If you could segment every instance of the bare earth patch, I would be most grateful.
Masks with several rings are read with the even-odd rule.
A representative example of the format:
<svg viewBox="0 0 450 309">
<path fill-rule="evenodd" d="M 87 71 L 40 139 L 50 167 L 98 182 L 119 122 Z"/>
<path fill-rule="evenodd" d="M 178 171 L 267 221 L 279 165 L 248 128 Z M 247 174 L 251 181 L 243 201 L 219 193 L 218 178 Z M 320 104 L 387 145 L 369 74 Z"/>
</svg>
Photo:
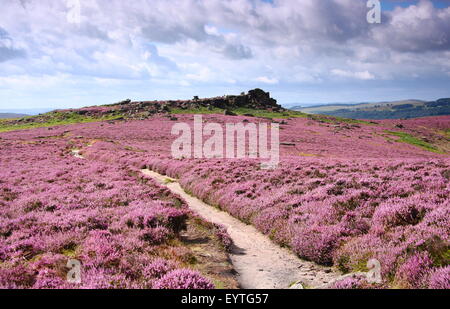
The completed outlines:
<svg viewBox="0 0 450 309">
<path fill-rule="evenodd" d="M 187 247 L 192 253 L 191 266 L 195 268 L 212 279 L 217 289 L 236 289 L 240 287 L 236 277 L 236 273 L 229 257 L 217 238 L 212 232 L 214 229 L 213 225 L 198 217 L 198 218 L 189 219 L 187 222 L 187 230 L 181 233 L 180 237 L 184 247 Z"/>
</svg>

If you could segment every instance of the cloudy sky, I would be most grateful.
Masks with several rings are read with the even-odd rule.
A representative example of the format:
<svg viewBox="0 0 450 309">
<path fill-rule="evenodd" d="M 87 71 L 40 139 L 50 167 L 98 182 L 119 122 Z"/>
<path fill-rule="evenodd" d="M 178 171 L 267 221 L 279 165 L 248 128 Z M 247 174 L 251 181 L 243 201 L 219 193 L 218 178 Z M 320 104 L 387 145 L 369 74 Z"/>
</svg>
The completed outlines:
<svg viewBox="0 0 450 309">
<path fill-rule="evenodd" d="M 190 98 L 195 95 L 203 97 L 238 93 L 257 87 L 268 90 L 281 103 L 358 102 L 414 98 L 430 100 L 450 96 L 450 1 L 421 0 L 417 1 L 382 0 L 382 24 L 368 24 L 367 19 L 367 0 L 132 0 L 0 0 L 0 109 L 76 107 L 111 103 L 128 98 L 137 100 Z"/>
</svg>

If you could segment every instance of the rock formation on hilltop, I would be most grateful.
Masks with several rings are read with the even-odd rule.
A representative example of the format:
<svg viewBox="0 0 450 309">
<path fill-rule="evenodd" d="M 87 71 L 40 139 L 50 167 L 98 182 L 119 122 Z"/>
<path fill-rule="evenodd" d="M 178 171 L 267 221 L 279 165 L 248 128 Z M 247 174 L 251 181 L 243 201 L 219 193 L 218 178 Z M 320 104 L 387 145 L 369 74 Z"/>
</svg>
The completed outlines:
<svg viewBox="0 0 450 309">
<path fill-rule="evenodd" d="M 282 106 L 278 105 L 276 100 L 270 97 L 270 93 L 264 91 L 260 89 L 253 89 L 255 90 L 250 90 L 247 94 L 243 93 L 240 95 L 231 95 L 220 97 L 205 99 L 194 100 L 194 104 L 199 104 L 207 107 L 212 106 L 217 108 L 228 109 L 238 108 L 242 107 L 254 109 L 260 109 L 277 111 L 282 110 Z"/>
<path fill-rule="evenodd" d="M 207 98 L 200 98 L 196 96 L 191 100 L 144 101 L 133 102 L 129 99 L 124 101 L 108 105 L 86 107 L 77 109 L 72 109 L 58 110 L 33 117 L 29 117 L 8 121 L 8 125 L 30 125 L 34 123 L 63 122 L 67 120 L 72 123 L 88 118 L 92 120 L 108 120 L 112 119 L 116 120 L 129 119 L 146 119 L 154 115 L 168 114 L 174 110 L 192 110 L 203 109 L 214 110 L 218 109 L 223 110 L 226 115 L 235 115 L 233 111 L 240 108 L 264 110 L 274 112 L 280 112 L 286 110 L 278 104 L 276 100 L 270 97 L 270 93 L 264 91 L 260 89 L 255 89 L 239 95 L 227 95 L 219 97 Z"/>
<path fill-rule="evenodd" d="M 183 109 L 185 110 L 201 108 L 207 108 L 212 109 L 217 108 L 227 110 L 232 110 L 236 108 L 242 108 L 259 109 L 271 111 L 280 111 L 285 110 L 279 105 L 278 105 L 276 100 L 270 97 L 270 93 L 264 91 L 260 89 L 249 90 L 249 93 L 243 93 L 239 95 L 227 95 L 220 97 L 208 98 L 200 99 L 197 95 L 191 100 L 148 101 L 132 102 L 129 100 L 124 101 L 108 106 L 113 110 L 118 110 L 129 118 L 144 113 L 147 115 L 166 113 L 173 109 Z"/>
</svg>

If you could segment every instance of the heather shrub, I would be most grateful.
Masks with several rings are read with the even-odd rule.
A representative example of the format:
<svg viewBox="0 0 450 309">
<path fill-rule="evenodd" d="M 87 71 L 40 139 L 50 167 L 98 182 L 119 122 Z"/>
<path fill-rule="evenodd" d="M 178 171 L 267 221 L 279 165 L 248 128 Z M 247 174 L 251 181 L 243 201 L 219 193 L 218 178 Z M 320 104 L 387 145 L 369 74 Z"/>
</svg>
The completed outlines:
<svg viewBox="0 0 450 309">
<path fill-rule="evenodd" d="M 420 204 L 413 204 L 409 201 L 405 201 L 400 199 L 392 199 L 378 206 L 375 212 L 373 217 L 373 221 L 375 225 L 380 225 L 386 228 L 390 228 L 400 226 L 411 225 L 415 225 L 419 223 L 424 217 L 426 212 L 426 208 Z"/>
<path fill-rule="evenodd" d="M 384 282 L 390 281 L 394 277 L 399 259 L 402 258 L 407 250 L 407 245 L 405 244 L 397 245 L 397 238 L 392 242 L 372 234 L 366 234 L 359 237 L 351 239 L 343 243 L 340 247 L 336 249 L 333 255 L 333 262 L 339 269 L 345 273 L 356 272 L 364 272 L 368 271 L 367 266 L 367 262 L 371 259 L 377 259 L 381 264 L 381 275 Z"/>
<path fill-rule="evenodd" d="M 154 283 L 153 288 L 156 289 L 214 289 L 214 285 L 210 280 L 203 277 L 198 272 L 187 269 L 179 269 L 170 272 L 165 275 Z"/>
<path fill-rule="evenodd" d="M 35 283 L 32 288 L 35 289 L 57 289 L 66 288 L 67 286 L 67 282 L 62 278 L 54 271 L 49 269 L 44 269 L 40 270 L 36 277 L 35 282 Z"/>
<path fill-rule="evenodd" d="M 428 213 L 424 220 L 424 223 L 428 226 L 430 226 L 441 229 L 444 233 L 445 232 L 449 233 L 448 228 L 450 225 L 450 207 L 441 207 L 435 209 Z"/>
<path fill-rule="evenodd" d="M 186 212 L 175 209 L 171 209 L 171 210 L 167 215 L 166 213 L 167 226 L 176 233 L 179 233 L 187 228 L 186 221 L 188 217 Z"/>
<path fill-rule="evenodd" d="M 158 279 L 162 277 L 168 273 L 169 272 L 176 269 L 177 268 L 177 264 L 171 261 L 166 260 L 161 258 L 158 258 L 152 262 L 148 265 L 144 267 L 143 271 L 143 275 L 145 279 Z"/>
<path fill-rule="evenodd" d="M 82 282 L 80 286 L 75 286 L 72 288 L 91 289 L 104 289 L 102 290 L 111 289 L 119 289 L 134 288 L 138 288 L 138 286 L 129 280 L 127 279 L 125 275 L 119 273 L 115 273 L 110 270 L 108 270 L 101 268 L 91 268 L 83 272 L 82 278 Z"/>
<path fill-rule="evenodd" d="M 362 288 L 363 283 L 365 279 L 360 276 L 349 276 L 332 284 L 331 288 L 334 289 L 357 289 Z"/>
<path fill-rule="evenodd" d="M 55 271 L 55 273 L 57 273 L 62 276 L 62 275 L 66 273 L 66 269 L 67 257 L 61 254 L 46 253 L 38 258 L 34 262 L 30 263 L 30 265 L 33 270 L 40 271 L 44 269 Z"/>
<path fill-rule="evenodd" d="M 448 241 L 444 240 L 439 236 L 427 233 L 426 235 L 420 235 L 421 239 L 415 243 L 416 249 L 427 252 L 433 262 L 433 265 L 438 267 L 450 265 L 450 244 Z"/>
<path fill-rule="evenodd" d="M 124 222 L 126 226 L 130 228 L 134 228 L 143 229 L 147 227 L 157 226 L 158 222 L 157 215 L 153 213 L 150 209 L 145 206 L 144 210 L 140 207 L 135 207 L 134 209 L 130 209 L 124 217 L 122 221 Z"/>
<path fill-rule="evenodd" d="M 318 263 L 324 265 L 332 265 L 333 259 L 333 252 L 335 248 L 339 246 L 340 237 L 339 232 L 332 227 L 313 227 L 311 228 L 302 228 L 297 231 L 292 242 L 292 247 L 295 253 L 301 257 Z"/>
<path fill-rule="evenodd" d="M 22 265 L 17 265 L 9 268 L 1 267 L 0 270 L 0 289 L 30 288 L 33 286 L 36 280 L 35 271 L 32 270 Z"/>
<path fill-rule="evenodd" d="M 233 245 L 233 241 L 229 234 L 228 233 L 226 227 L 221 225 L 216 225 L 216 230 L 215 234 L 227 252 L 231 252 L 232 250 Z"/>
<path fill-rule="evenodd" d="M 290 227 L 286 225 L 285 221 L 289 214 L 287 210 L 280 207 L 268 207 L 260 210 L 260 212 L 254 215 L 251 221 L 252 224 L 265 234 L 266 234 L 274 241 L 284 245 L 289 245 L 291 236 L 291 232 Z"/>
<path fill-rule="evenodd" d="M 86 222 L 85 224 L 88 230 L 104 230 L 108 229 L 109 223 L 109 222 L 108 218 L 102 217 L 102 216 L 98 214 L 95 216 L 89 217 Z"/>
<path fill-rule="evenodd" d="M 431 271 L 433 264 L 433 262 L 427 252 L 419 252 L 408 258 L 399 268 L 396 276 L 398 281 L 406 285 L 406 287 L 417 288 L 421 288 L 425 286 L 427 277 Z"/>
<path fill-rule="evenodd" d="M 0 244 L 0 262 L 2 262 L 6 260 L 7 258 L 7 254 L 8 256 L 7 250 L 3 244 Z"/>
<path fill-rule="evenodd" d="M 446 266 L 446 267 L 439 268 L 434 271 L 430 276 L 429 282 L 428 284 L 430 289 L 450 289 L 450 266 Z"/>
<path fill-rule="evenodd" d="M 153 207 L 142 203 L 138 203 L 128 212 L 123 219 L 123 221 L 127 227 L 132 228 L 144 229 L 147 228 L 155 228 L 159 226 L 165 226 L 177 234 L 186 228 L 186 224 L 187 214 L 185 210 L 178 209 L 160 206 L 159 204 L 152 205 Z"/>
<path fill-rule="evenodd" d="M 185 247 L 181 246 L 176 246 L 178 247 L 170 247 L 167 251 L 167 256 L 170 256 L 172 260 L 176 261 L 183 264 L 189 264 L 193 265 L 197 263 L 197 260 L 195 256 L 192 252 L 192 251 Z"/>
<path fill-rule="evenodd" d="M 159 245 L 163 243 L 172 237 L 172 233 L 165 227 L 159 226 L 152 228 L 147 228 L 141 231 L 140 238 L 145 241 L 148 242 L 153 245 Z"/>
<path fill-rule="evenodd" d="M 115 238 L 110 232 L 104 231 L 92 231 L 87 238 L 82 247 L 82 256 L 85 266 L 92 267 L 113 268 L 117 267 L 120 263 L 122 256 L 122 252 L 120 243 Z"/>
<path fill-rule="evenodd" d="M 43 252 L 45 247 L 45 242 L 41 239 L 37 239 L 29 238 L 27 239 L 22 239 L 14 242 L 10 247 L 11 250 L 15 256 L 19 256 L 21 255 L 25 257 L 26 259 L 30 259 L 35 256 Z M 19 233 L 15 233 L 15 236 L 18 236 Z"/>
<path fill-rule="evenodd" d="M 370 229 L 370 223 L 369 219 L 365 218 L 359 214 L 352 213 L 348 213 L 342 217 L 339 228 L 342 235 L 345 236 L 357 236 L 366 234 Z"/>
</svg>

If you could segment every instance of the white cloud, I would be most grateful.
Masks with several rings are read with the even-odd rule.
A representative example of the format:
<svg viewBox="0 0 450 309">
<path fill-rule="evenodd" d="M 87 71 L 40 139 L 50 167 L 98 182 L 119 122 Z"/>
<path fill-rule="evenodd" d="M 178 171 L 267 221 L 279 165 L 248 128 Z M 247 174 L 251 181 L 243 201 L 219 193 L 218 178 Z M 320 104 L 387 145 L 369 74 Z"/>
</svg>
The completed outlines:
<svg viewBox="0 0 450 309">
<path fill-rule="evenodd" d="M 362 80 L 370 80 L 375 79 L 375 76 L 368 71 L 355 72 L 347 71 L 339 69 L 335 69 L 331 70 L 331 72 L 333 75 L 342 77 L 359 79 Z"/>
<path fill-rule="evenodd" d="M 434 6 L 432 2 L 428 0 L 422 0 L 416 5 L 412 5 L 405 8 L 398 8 L 393 12 L 389 14 L 389 21 L 378 28 L 372 30 L 373 37 L 381 46 L 385 46 L 398 51 L 407 52 L 442 51 L 450 49 L 450 8 L 437 10 Z"/>
<path fill-rule="evenodd" d="M 0 88 L 10 88 L 18 90 L 41 89 L 46 88 L 50 88 L 54 86 L 58 86 L 70 83 L 70 79 L 68 75 L 59 74 L 57 75 L 42 75 L 38 76 L 22 75 L 15 75 L 4 77 L 0 77 Z"/>
<path fill-rule="evenodd" d="M 0 25 L 0 77 L 30 76 L 30 81 L 39 76 L 65 76 L 70 79 L 86 92 L 95 93 L 96 89 L 91 89 L 79 80 L 94 78 L 94 84 L 112 84 L 114 79 L 120 85 L 128 85 L 126 81 L 141 82 L 146 85 L 155 85 L 158 80 L 168 87 L 198 87 L 206 93 L 222 86 L 242 91 L 262 83 L 283 95 L 290 91 L 290 98 L 298 92 L 298 85 L 312 87 L 319 83 L 331 88 L 334 82 L 347 82 L 348 89 L 352 88 L 351 80 L 374 81 L 408 79 L 415 74 L 432 84 L 432 78 L 447 78 L 450 67 L 450 9 L 434 8 L 429 0 L 422 0 L 416 5 L 384 13 L 382 25 L 369 25 L 365 19 L 367 12 L 365 1 L 343 0 L 304 0 L 300 1 L 276 0 L 272 3 L 258 0 L 235 0 L 231 1 L 213 0 L 136 0 L 129 2 L 118 0 L 81 0 L 82 22 L 79 27 L 67 22 L 68 9 L 65 2 L 60 0 L 11 0 L 3 4 Z M 161 97 L 167 95 L 160 90 Z M 56 93 L 58 85 L 54 84 Z"/>
<path fill-rule="evenodd" d="M 12 39 L 5 30 L 0 27 L 0 63 L 12 59 L 17 58 L 21 58 L 25 57 L 25 53 L 24 50 L 17 48 L 14 46 L 14 42 Z"/>
<path fill-rule="evenodd" d="M 260 76 L 262 77 L 257 77 L 255 80 L 262 83 L 269 84 L 278 84 L 279 82 L 279 80 L 275 78 L 271 78 L 264 76 Z"/>
<path fill-rule="evenodd" d="M 220 32 L 219 31 L 216 27 L 207 25 L 204 26 L 205 31 L 208 35 L 219 36 L 220 36 Z"/>
</svg>

